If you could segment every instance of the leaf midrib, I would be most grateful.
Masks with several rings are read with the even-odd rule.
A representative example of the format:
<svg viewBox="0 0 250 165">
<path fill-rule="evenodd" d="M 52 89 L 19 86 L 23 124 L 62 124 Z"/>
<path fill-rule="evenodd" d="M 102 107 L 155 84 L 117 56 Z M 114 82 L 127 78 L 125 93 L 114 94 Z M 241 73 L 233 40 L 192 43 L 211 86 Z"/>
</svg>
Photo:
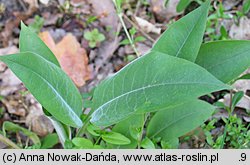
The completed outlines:
<svg viewBox="0 0 250 165">
<path fill-rule="evenodd" d="M 50 83 L 49 81 L 48 81 L 36 72 L 32 70 L 28 67 L 24 65 L 17 63 L 15 61 L 8 59 L 4 59 L 11 62 L 24 68 L 27 69 L 42 79 L 52 90 L 56 95 L 57 96 L 60 98 L 58 99 L 63 101 L 61 102 L 66 106 L 69 111 L 73 112 L 74 115 L 78 117 L 72 108 L 68 105 L 64 99 L 60 94 L 60 93 L 57 92 Z"/>
<path fill-rule="evenodd" d="M 178 51 L 175 56 L 178 57 L 182 48 L 183 48 L 186 43 L 186 42 L 191 34 L 192 34 L 193 30 L 197 25 L 199 23 L 203 13 L 201 13 L 198 19 L 189 32 L 187 36 L 183 42 L 181 46 L 178 50 Z"/>
<path fill-rule="evenodd" d="M 188 84 L 186 85 L 193 84 L 197 84 L 212 85 L 220 87 L 219 86 L 221 85 L 211 83 L 207 83 L 195 82 L 187 82 L 183 83 L 162 83 L 151 85 L 150 85 L 143 87 L 127 92 L 116 97 L 115 97 L 102 105 L 95 110 L 98 111 L 99 109 L 103 109 L 103 107 L 104 107 L 110 103 L 118 99 L 128 95 L 132 93 L 133 93 L 143 90 L 150 88 L 151 88 L 167 85 L 181 85 Z"/>
</svg>

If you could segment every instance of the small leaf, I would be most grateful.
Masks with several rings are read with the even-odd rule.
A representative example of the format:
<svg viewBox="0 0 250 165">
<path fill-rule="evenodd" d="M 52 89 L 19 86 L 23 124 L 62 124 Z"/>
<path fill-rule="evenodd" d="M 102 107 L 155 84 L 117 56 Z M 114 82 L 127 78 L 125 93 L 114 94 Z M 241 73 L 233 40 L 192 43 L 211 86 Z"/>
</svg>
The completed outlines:
<svg viewBox="0 0 250 165">
<path fill-rule="evenodd" d="M 146 40 L 146 38 L 142 36 L 139 36 L 135 38 L 134 41 L 136 44 L 138 42 L 142 42 Z"/>
<path fill-rule="evenodd" d="M 244 95 L 244 92 L 242 91 L 238 91 L 240 92 L 235 93 L 232 99 L 232 105 L 231 110 L 232 112 L 235 108 L 235 107 L 240 100 L 241 100 Z"/>
<path fill-rule="evenodd" d="M 99 134 L 98 131 L 102 130 L 98 127 L 91 124 L 89 124 L 87 128 L 87 130 L 91 135 L 96 136 L 100 136 L 100 132 Z"/>
<path fill-rule="evenodd" d="M 179 139 L 177 138 L 172 138 L 174 139 L 169 139 L 165 141 L 161 141 L 161 145 L 162 149 L 178 149 L 179 145 Z"/>
<path fill-rule="evenodd" d="M 208 12 L 210 2 L 209 0 L 206 2 L 200 7 L 182 18 L 173 24 L 166 30 L 155 44 L 152 49 L 154 51 L 158 51 L 169 55 L 178 57 L 186 59 L 193 62 L 196 58 L 201 44 L 203 39 L 203 36 L 205 31 Z"/>
<path fill-rule="evenodd" d="M 121 41 L 120 44 L 121 45 L 126 45 L 130 44 L 130 41 L 127 39 L 125 39 Z"/>
<path fill-rule="evenodd" d="M 76 136 L 73 140 L 72 138 L 72 143 L 76 146 L 78 147 L 76 148 L 87 149 L 92 149 L 93 148 L 93 144 L 92 143 L 89 139 L 77 137 Z"/>
<path fill-rule="evenodd" d="M 58 137 L 56 133 L 52 133 L 54 134 L 49 134 L 45 137 L 42 139 L 42 144 L 41 149 L 47 149 L 51 148 L 59 142 L 59 141 Z"/>
<path fill-rule="evenodd" d="M 112 131 L 118 132 L 119 133 L 125 136 L 130 139 L 131 143 L 127 145 L 114 145 L 113 148 L 118 149 L 135 149 L 137 145 L 138 136 L 142 134 L 142 130 L 144 125 L 144 115 L 142 114 L 138 114 L 140 115 L 134 115 L 118 123 L 113 127 Z"/>
<path fill-rule="evenodd" d="M 230 40 L 232 41 L 222 41 L 210 42 L 202 45 L 196 60 L 196 63 L 201 66 L 208 70 L 208 71 L 220 80 L 226 83 L 228 83 L 233 80 L 235 79 L 249 67 L 250 67 L 250 41 L 236 41 Z"/>
<path fill-rule="evenodd" d="M 106 133 L 101 135 L 102 139 L 108 143 L 118 145 L 125 145 L 130 144 L 131 141 L 128 138 L 121 134 L 116 132 L 106 132 Z"/>
<path fill-rule="evenodd" d="M 19 42 L 20 52 L 25 52 L 29 51 L 37 54 L 41 56 L 45 59 L 60 67 L 59 63 L 57 60 L 55 56 L 52 52 L 43 42 L 37 35 L 36 33 L 35 33 L 30 29 L 22 22 L 21 23 L 21 29 Z"/>
<path fill-rule="evenodd" d="M 197 100 L 193 101 L 191 101 L 169 109 L 157 112 L 150 121 L 147 130 L 147 137 L 151 138 L 160 137 L 165 141 L 182 136 L 200 125 L 206 120 L 210 117 L 215 108 L 211 105 L 205 102 Z"/>
<path fill-rule="evenodd" d="M 91 123 L 100 126 L 108 126 L 119 122 L 135 114 L 144 114 L 142 113 L 166 109 L 187 101 L 195 99 L 198 97 L 211 92 L 223 89 L 231 88 L 219 81 L 204 69 L 193 63 L 183 59 L 170 56 L 157 52 L 151 52 L 147 54 L 129 64 L 113 76 L 100 84 L 95 90 L 93 97 L 93 106 L 95 111 L 92 115 Z"/>
<path fill-rule="evenodd" d="M 33 144 L 39 147 L 41 146 L 41 143 L 39 137 L 34 133 L 25 128 L 22 127 L 18 125 L 8 121 L 5 121 L 2 126 L 2 128 L 4 136 L 6 136 L 6 131 L 17 132 L 21 131 L 19 132 L 21 132 L 32 140 Z"/>
<path fill-rule="evenodd" d="M 186 9 L 186 7 L 194 0 L 180 0 L 180 1 L 177 6 L 176 10 L 178 11 L 176 12 L 181 12 Z"/>
<path fill-rule="evenodd" d="M 78 90 L 68 76 L 57 66 L 46 60 L 41 56 L 30 52 L 25 52 L 17 54 L 2 56 L 0 58 L 22 81 L 29 90 L 33 95 L 41 104 L 44 108 L 58 120 L 65 124 L 75 127 L 82 127 L 82 122 L 79 118 L 82 112 L 82 103 L 81 96 Z"/>
<path fill-rule="evenodd" d="M 246 14 L 249 12 L 250 8 L 250 0 L 244 0 L 243 7 L 243 13 Z"/>
<path fill-rule="evenodd" d="M 146 137 L 142 140 L 141 145 L 141 147 L 145 149 L 155 149 L 154 143 L 147 137 Z"/>
</svg>

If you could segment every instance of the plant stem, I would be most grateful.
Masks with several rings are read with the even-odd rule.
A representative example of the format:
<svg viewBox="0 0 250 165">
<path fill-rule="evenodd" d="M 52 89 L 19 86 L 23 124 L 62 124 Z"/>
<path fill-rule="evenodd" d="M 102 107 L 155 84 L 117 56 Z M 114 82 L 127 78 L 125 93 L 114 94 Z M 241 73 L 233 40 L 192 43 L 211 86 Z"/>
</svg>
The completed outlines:
<svg viewBox="0 0 250 165">
<path fill-rule="evenodd" d="M 80 137 L 84 135 L 82 134 L 84 134 L 86 130 L 88 125 L 89 125 L 90 121 L 90 116 L 88 115 L 84 122 L 84 123 L 83 127 L 80 128 L 76 135 L 76 137 Z"/>
<path fill-rule="evenodd" d="M 21 148 L 9 139 L 4 136 L 0 134 L 0 141 L 9 146 L 15 149 L 21 149 Z"/>
<path fill-rule="evenodd" d="M 116 8 L 118 17 L 122 25 L 128 39 L 130 43 L 130 44 L 132 47 L 138 58 L 139 56 L 139 54 L 130 35 L 128 31 L 124 21 L 123 18 L 123 14 L 121 10 L 121 6 L 117 6 L 120 4 L 117 4 L 116 0 L 113 0 L 114 3 Z"/>
</svg>

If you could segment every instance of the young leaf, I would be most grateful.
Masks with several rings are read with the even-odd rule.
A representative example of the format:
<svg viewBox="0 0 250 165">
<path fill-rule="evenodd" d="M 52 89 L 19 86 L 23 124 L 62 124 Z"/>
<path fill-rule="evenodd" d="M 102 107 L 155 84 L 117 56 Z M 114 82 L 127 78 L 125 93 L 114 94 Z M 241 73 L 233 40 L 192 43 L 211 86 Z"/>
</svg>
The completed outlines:
<svg viewBox="0 0 250 165">
<path fill-rule="evenodd" d="M 242 91 L 238 91 L 240 92 L 235 93 L 232 99 L 232 105 L 231 110 L 232 112 L 235 108 L 235 107 L 240 100 L 241 100 L 244 95 L 244 92 Z"/>
<path fill-rule="evenodd" d="M 129 64 L 112 77 L 101 83 L 95 90 L 93 98 L 94 109 L 96 109 L 92 116 L 91 122 L 99 126 L 108 126 L 123 120 L 136 113 L 142 113 L 160 110 L 161 109 L 165 109 L 196 98 L 202 95 L 229 87 L 218 80 L 203 68 L 193 63 L 180 58 L 170 56 L 157 52 L 149 52 L 149 53 L 136 60 Z"/>
<path fill-rule="evenodd" d="M 205 102 L 197 100 L 193 101 L 191 101 L 169 109 L 157 112 L 153 117 L 149 123 L 147 130 L 147 137 L 151 138 L 160 137 L 163 139 L 161 140 L 167 141 L 170 139 L 177 138 L 183 135 L 197 127 L 210 117 L 215 108 L 211 105 Z"/>
<path fill-rule="evenodd" d="M 78 148 L 83 149 L 92 149 L 93 148 L 93 144 L 90 140 L 85 138 L 75 137 L 76 138 L 72 139 L 72 143 Z"/>
<path fill-rule="evenodd" d="M 202 45 L 196 60 L 196 63 L 201 66 L 208 70 L 211 73 L 220 80 L 226 83 L 227 83 L 235 79 L 242 73 L 250 66 L 250 41 L 217 41 L 215 42 L 210 42 Z"/>
<path fill-rule="evenodd" d="M 174 139 L 169 139 L 165 141 L 164 142 L 162 139 L 161 144 L 162 149 L 178 149 L 179 145 L 179 138 L 172 138 Z"/>
<path fill-rule="evenodd" d="M 21 23 L 21 29 L 19 41 L 20 52 L 25 52 L 29 51 L 37 54 L 41 56 L 45 59 L 60 67 L 60 65 L 55 56 L 52 52 L 46 45 L 37 35 L 36 33 L 35 33 L 28 27 L 22 22 Z"/>
<path fill-rule="evenodd" d="M 177 6 L 176 9 L 177 12 L 181 12 L 186 9 L 186 7 L 194 0 L 180 0 L 180 1 Z"/>
<path fill-rule="evenodd" d="M 249 12 L 250 8 L 250 0 L 244 0 L 243 7 L 243 13 L 246 14 Z"/>
<path fill-rule="evenodd" d="M 41 145 L 41 143 L 39 137 L 33 132 L 29 131 L 29 130 L 18 125 L 8 121 L 5 121 L 3 124 L 2 128 L 4 136 L 6 136 L 6 131 L 17 132 L 21 131 L 21 132 L 32 140 L 33 144 L 38 146 L 39 148 Z"/>
<path fill-rule="evenodd" d="M 121 134 L 116 132 L 106 132 L 106 133 L 101 135 L 102 139 L 108 143 L 112 144 L 121 145 L 126 145 L 130 143 L 131 142 L 128 138 Z"/>
<path fill-rule="evenodd" d="M 137 114 L 139 115 L 134 115 L 125 120 L 122 121 L 118 123 L 113 127 L 112 131 L 118 132 L 119 133 L 125 136 L 130 139 L 131 143 L 127 145 L 113 145 L 112 149 L 113 148 L 120 149 L 135 149 L 137 145 L 137 139 L 138 134 L 141 134 L 143 128 L 142 128 L 144 124 L 144 115 L 142 114 Z M 136 135 L 133 135 L 134 134 Z"/>
<path fill-rule="evenodd" d="M 155 44 L 152 49 L 153 51 L 157 51 L 168 54 L 169 55 L 178 57 L 186 59 L 193 62 L 196 58 L 202 41 L 205 30 L 208 12 L 210 2 L 209 0 L 206 2 L 200 7 L 182 18 L 173 24 L 166 30 Z"/>
<path fill-rule="evenodd" d="M 154 144 L 148 137 L 146 137 L 142 140 L 141 144 L 141 148 L 142 147 L 145 149 L 155 149 L 155 145 Z"/>
<path fill-rule="evenodd" d="M 82 127 L 82 122 L 79 117 L 82 112 L 82 103 L 81 96 L 77 89 L 74 85 L 70 78 L 58 67 L 50 62 L 49 62 L 42 57 L 36 54 L 29 52 L 25 52 L 17 54 L 2 56 L 1 55 L 0 60 L 7 64 L 10 69 L 16 74 L 34 96 L 48 112 L 58 120 L 65 124 L 75 127 Z"/>
<path fill-rule="evenodd" d="M 48 134 L 47 136 L 42 139 L 42 144 L 41 149 L 47 149 L 51 148 L 59 142 L 58 137 L 56 133 L 52 133 L 54 134 Z"/>
</svg>

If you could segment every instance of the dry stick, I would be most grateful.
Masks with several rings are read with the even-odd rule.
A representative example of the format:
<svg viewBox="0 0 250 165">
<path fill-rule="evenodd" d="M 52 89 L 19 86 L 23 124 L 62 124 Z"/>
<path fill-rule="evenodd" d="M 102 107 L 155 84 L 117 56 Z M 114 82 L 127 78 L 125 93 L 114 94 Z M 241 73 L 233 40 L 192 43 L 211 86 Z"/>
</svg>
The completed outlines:
<svg viewBox="0 0 250 165">
<path fill-rule="evenodd" d="M 21 149 L 21 148 L 9 139 L 4 136 L 0 134 L 0 141 L 9 146 L 15 149 Z"/>
<path fill-rule="evenodd" d="M 139 31 L 147 38 L 151 41 L 154 42 L 156 41 L 152 38 L 145 32 L 135 23 L 131 20 L 125 15 L 124 14 L 124 18 L 131 24 L 133 25 L 131 26 L 133 26 Z"/>
</svg>

